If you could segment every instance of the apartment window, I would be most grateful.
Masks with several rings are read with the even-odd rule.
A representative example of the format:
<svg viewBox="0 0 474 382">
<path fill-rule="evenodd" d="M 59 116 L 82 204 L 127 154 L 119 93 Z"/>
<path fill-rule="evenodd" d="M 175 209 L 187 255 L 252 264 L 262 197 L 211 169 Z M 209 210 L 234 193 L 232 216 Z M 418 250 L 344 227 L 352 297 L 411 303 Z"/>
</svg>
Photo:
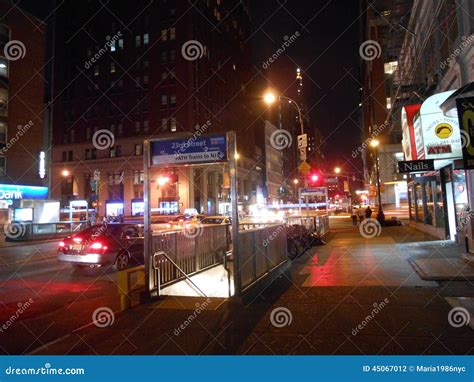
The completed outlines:
<svg viewBox="0 0 474 382">
<path fill-rule="evenodd" d="M 7 61 L 4 57 L 0 57 L 0 76 L 7 78 L 8 78 L 8 59 Z"/>
<path fill-rule="evenodd" d="M 67 153 L 68 152 L 64 151 L 62 153 L 62 162 L 66 162 L 67 160 Z"/>
<path fill-rule="evenodd" d="M 160 57 L 161 64 L 165 64 L 168 63 L 168 52 L 166 51 L 162 51 Z"/>
<path fill-rule="evenodd" d="M 170 63 L 174 63 L 176 60 L 176 50 L 172 49 L 174 50 L 170 50 L 169 55 L 169 59 Z"/>
<path fill-rule="evenodd" d="M 141 36 L 139 35 L 138 34 L 135 38 L 135 45 L 136 47 L 140 47 L 141 43 Z"/>
<path fill-rule="evenodd" d="M 4 157 L 0 157 L 0 176 L 6 176 L 6 158 Z"/>
<path fill-rule="evenodd" d="M 169 12 L 170 17 L 174 17 L 176 14 L 176 8 L 171 8 L 170 7 Z"/>
<path fill-rule="evenodd" d="M 161 130 L 163 131 L 167 131 L 168 129 L 168 119 L 166 118 L 162 118 L 161 126 Z"/>
<path fill-rule="evenodd" d="M 176 125 L 176 119 L 173 117 L 172 116 L 170 123 L 171 131 L 174 132 L 177 130 Z"/>
<path fill-rule="evenodd" d="M 0 115 L 5 116 L 9 115 L 8 114 L 8 91 L 5 89 L 0 89 Z"/>
<path fill-rule="evenodd" d="M 140 122 L 136 121 L 135 124 L 135 133 L 139 133 L 140 131 Z"/>
<path fill-rule="evenodd" d="M 147 33 L 146 32 L 143 36 L 143 44 L 145 45 L 149 44 L 149 34 Z"/>
<path fill-rule="evenodd" d="M 110 51 L 113 52 L 117 51 L 116 50 L 116 42 L 114 39 L 111 43 L 110 47 Z"/>
<path fill-rule="evenodd" d="M 163 41 L 167 41 L 168 32 L 167 29 L 163 29 L 162 31 L 161 29 L 161 40 Z"/>
<path fill-rule="evenodd" d="M 94 76 L 99 76 L 100 72 L 99 66 L 97 64 L 94 68 Z"/>
<path fill-rule="evenodd" d="M 393 62 L 384 63 L 384 70 L 385 74 L 392 74 L 396 71 L 398 66 L 398 62 L 396 61 L 391 61 Z"/>
<path fill-rule="evenodd" d="M 148 86 L 149 80 L 148 74 L 147 76 L 146 74 L 143 78 L 143 84 L 146 86 Z"/>
<path fill-rule="evenodd" d="M 135 144 L 135 155 L 138 156 L 142 155 L 143 153 L 143 145 L 141 144 Z"/>
<path fill-rule="evenodd" d="M 162 106 L 166 106 L 168 102 L 168 98 L 167 95 L 162 95 L 161 98 L 161 102 Z"/>
<path fill-rule="evenodd" d="M 176 104 L 176 96 L 177 95 L 174 94 L 170 95 L 170 104 L 171 106 L 175 106 Z"/>
<path fill-rule="evenodd" d="M 68 152 L 68 161 L 73 161 L 73 151 L 71 150 L 69 151 Z M 94 150 L 95 152 L 95 149 Z"/>
<path fill-rule="evenodd" d="M 86 159 L 96 159 L 96 149 L 94 148 L 92 149 L 86 149 L 85 151 L 85 155 Z"/>
<path fill-rule="evenodd" d="M 112 62 L 110 65 L 110 73 L 112 74 L 116 72 L 116 68 L 115 63 Z"/>
<path fill-rule="evenodd" d="M 135 170 L 137 171 L 134 171 L 134 185 L 139 185 L 144 183 L 144 172 L 143 170 L 139 171 Z"/>
<path fill-rule="evenodd" d="M 114 146 L 109 149 L 109 154 L 110 158 L 118 157 L 121 156 L 121 146 Z"/>
<path fill-rule="evenodd" d="M 0 122 L 0 149 L 2 149 L 6 146 L 7 138 L 7 124 L 3 122 Z"/>
<path fill-rule="evenodd" d="M 121 48 L 121 51 L 124 47 L 124 41 L 123 39 L 119 39 L 118 42 L 118 46 L 120 50 Z"/>
<path fill-rule="evenodd" d="M 388 97 L 386 99 L 386 107 L 387 109 L 391 109 L 391 99 L 392 98 Z"/>
<path fill-rule="evenodd" d="M 75 143 L 75 131 L 74 129 L 70 131 L 70 137 L 71 143 Z"/>
<path fill-rule="evenodd" d="M 141 80 L 139 76 L 135 77 L 135 85 L 137 88 L 141 86 L 140 85 Z"/>
<path fill-rule="evenodd" d="M 143 130 L 146 134 L 149 130 L 149 125 L 148 120 L 145 120 L 143 123 Z"/>
<path fill-rule="evenodd" d="M 120 138 L 123 134 L 123 125 L 120 123 L 118 126 L 118 135 Z"/>
<path fill-rule="evenodd" d="M 147 60 L 143 61 L 143 66 L 144 68 L 148 68 L 149 66 L 149 62 L 150 61 Z"/>
<path fill-rule="evenodd" d="M 92 128 L 88 127 L 86 129 L 86 138 L 88 141 L 91 137 L 91 129 Z"/>
<path fill-rule="evenodd" d="M 170 40 L 175 40 L 176 36 L 176 30 L 173 26 L 171 29 L 170 27 L 169 34 Z"/>
</svg>

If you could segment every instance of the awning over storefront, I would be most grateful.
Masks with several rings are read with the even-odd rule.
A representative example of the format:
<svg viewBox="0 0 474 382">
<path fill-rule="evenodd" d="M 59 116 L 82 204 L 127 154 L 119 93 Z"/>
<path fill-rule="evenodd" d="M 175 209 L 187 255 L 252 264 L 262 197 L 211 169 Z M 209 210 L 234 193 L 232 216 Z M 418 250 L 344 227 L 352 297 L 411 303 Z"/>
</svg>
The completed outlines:
<svg viewBox="0 0 474 382">
<path fill-rule="evenodd" d="M 469 97 L 474 96 L 474 81 L 463 86 L 458 89 L 445 100 L 440 106 L 441 109 L 445 115 L 451 110 L 456 108 L 456 99 L 462 97 Z"/>
</svg>

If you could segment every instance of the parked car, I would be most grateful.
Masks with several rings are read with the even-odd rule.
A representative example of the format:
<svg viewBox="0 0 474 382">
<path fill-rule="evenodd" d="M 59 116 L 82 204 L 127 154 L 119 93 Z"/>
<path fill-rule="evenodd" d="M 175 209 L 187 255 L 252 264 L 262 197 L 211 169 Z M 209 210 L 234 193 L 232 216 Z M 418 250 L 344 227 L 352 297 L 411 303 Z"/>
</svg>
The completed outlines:
<svg viewBox="0 0 474 382">
<path fill-rule="evenodd" d="M 66 238 L 59 243 L 58 254 L 58 261 L 69 263 L 75 268 L 80 269 L 90 266 L 98 266 L 113 265 L 119 270 L 125 269 L 133 262 L 143 263 L 144 239 L 143 228 L 143 224 L 131 224 L 110 223 L 93 226 Z"/>
<path fill-rule="evenodd" d="M 228 225 L 226 224 L 231 224 L 231 221 L 229 217 L 225 216 L 207 216 L 201 220 L 201 224 L 223 224 Z"/>
</svg>

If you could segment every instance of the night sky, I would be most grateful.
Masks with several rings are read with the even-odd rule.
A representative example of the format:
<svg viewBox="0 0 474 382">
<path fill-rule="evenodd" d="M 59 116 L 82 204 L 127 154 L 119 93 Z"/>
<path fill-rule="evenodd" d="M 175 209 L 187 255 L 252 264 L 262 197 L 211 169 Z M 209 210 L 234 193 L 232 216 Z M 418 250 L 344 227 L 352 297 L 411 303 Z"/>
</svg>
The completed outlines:
<svg viewBox="0 0 474 382">
<path fill-rule="evenodd" d="M 284 52 L 287 58 L 303 69 L 304 87 L 310 112 L 311 124 L 323 132 L 326 171 L 332 170 L 338 164 L 348 172 L 362 172 L 362 162 L 351 158 L 351 151 L 360 144 L 359 101 L 359 44 L 358 40 L 359 16 L 358 1 L 296 0 L 287 1 L 265 0 L 255 3 L 253 11 L 255 33 L 253 37 L 256 66 L 274 53 L 284 40 L 284 36 L 291 36 L 298 30 L 301 36 Z"/>
</svg>

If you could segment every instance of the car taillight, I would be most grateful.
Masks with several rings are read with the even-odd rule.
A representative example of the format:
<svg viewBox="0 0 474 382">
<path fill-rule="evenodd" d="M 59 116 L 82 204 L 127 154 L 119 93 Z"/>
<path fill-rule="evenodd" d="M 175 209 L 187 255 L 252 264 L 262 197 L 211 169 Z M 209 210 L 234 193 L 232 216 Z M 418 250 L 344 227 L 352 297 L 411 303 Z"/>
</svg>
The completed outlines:
<svg viewBox="0 0 474 382">
<path fill-rule="evenodd" d="M 95 242 L 91 244 L 91 249 L 102 249 L 103 247 L 102 243 L 98 242 Z"/>
<path fill-rule="evenodd" d="M 62 248 L 65 246 L 65 243 L 62 241 L 59 242 L 59 247 Z"/>
<path fill-rule="evenodd" d="M 82 238 L 78 237 L 74 237 L 73 240 L 74 242 L 78 243 L 82 242 Z"/>
</svg>

